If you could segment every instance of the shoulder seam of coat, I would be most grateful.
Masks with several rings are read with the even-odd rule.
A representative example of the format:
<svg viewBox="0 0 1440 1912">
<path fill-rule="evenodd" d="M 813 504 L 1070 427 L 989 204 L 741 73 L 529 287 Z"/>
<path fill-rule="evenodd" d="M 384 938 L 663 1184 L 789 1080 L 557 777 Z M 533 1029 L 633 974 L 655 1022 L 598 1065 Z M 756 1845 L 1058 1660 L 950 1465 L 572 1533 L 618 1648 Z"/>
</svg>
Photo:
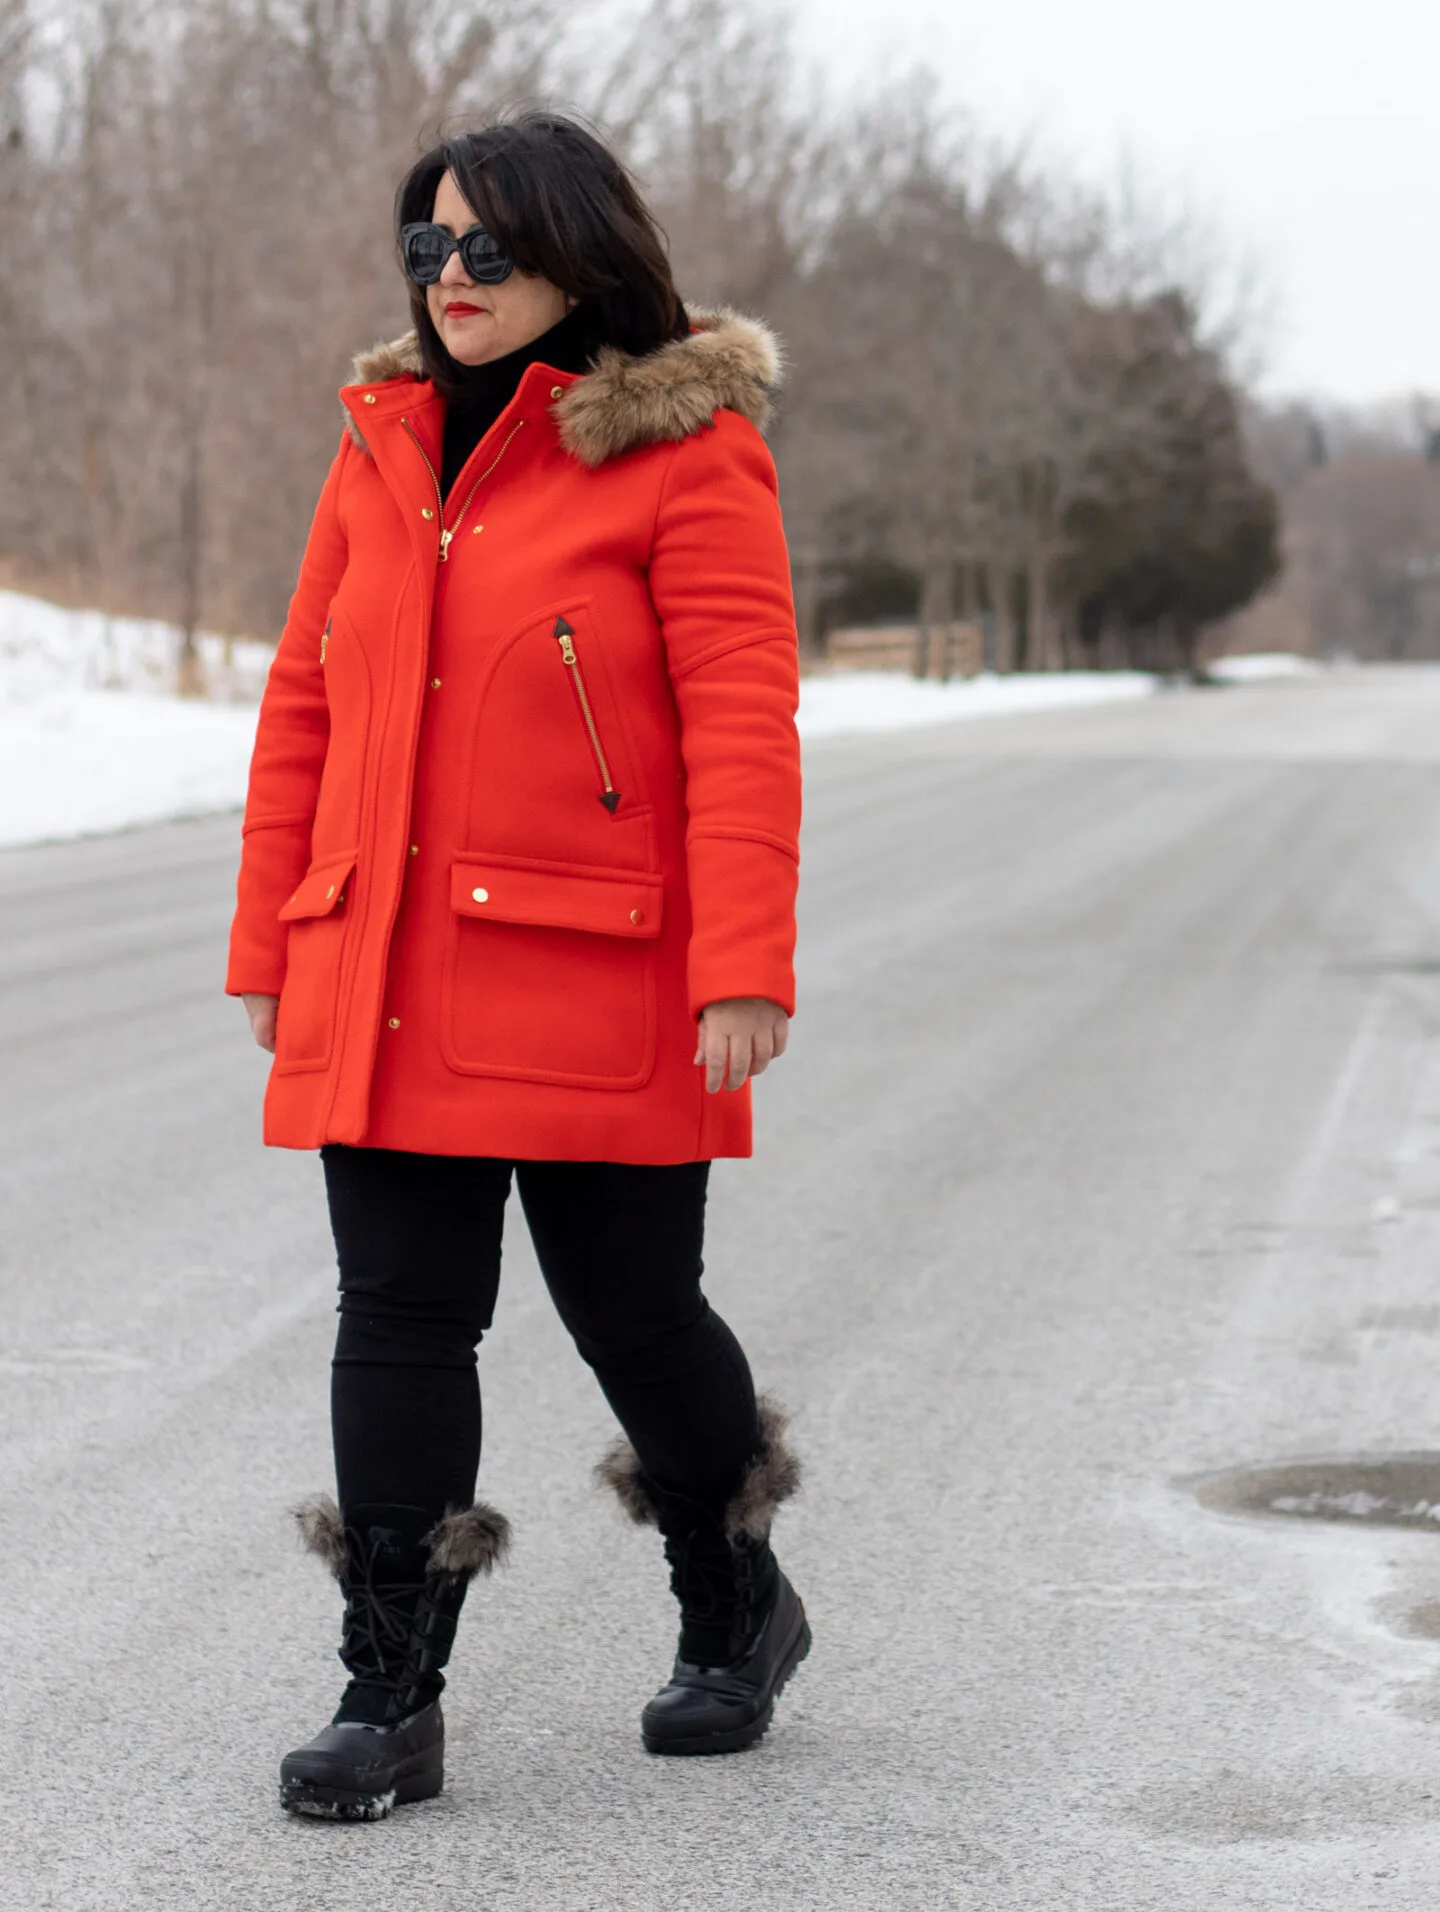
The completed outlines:
<svg viewBox="0 0 1440 1912">
<path fill-rule="evenodd" d="M 572 383 L 554 407 L 562 444 L 580 463 L 592 469 L 644 446 L 679 442 L 710 427 L 718 410 L 734 411 L 762 430 L 769 421 L 774 394 L 783 380 L 784 356 L 778 337 L 760 321 L 723 308 L 692 313 L 692 333 L 639 357 L 609 347 L 602 349 L 591 372 Z M 356 384 L 373 384 L 423 377 L 417 334 L 413 331 L 358 354 L 354 362 Z M 346 408 L 346 427 L 357 448 L 368 450 L 361 428 Z"/>
</svg>

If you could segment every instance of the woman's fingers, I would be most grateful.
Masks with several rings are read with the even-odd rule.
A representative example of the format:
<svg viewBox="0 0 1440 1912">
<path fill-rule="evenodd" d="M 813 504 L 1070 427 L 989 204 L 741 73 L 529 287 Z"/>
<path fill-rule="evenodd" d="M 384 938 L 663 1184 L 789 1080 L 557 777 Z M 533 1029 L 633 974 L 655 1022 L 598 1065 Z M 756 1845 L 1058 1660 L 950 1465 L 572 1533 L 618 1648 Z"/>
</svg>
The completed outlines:
<svg viewBox="0 0 1440 1912">
<path fill-rule="evenodd" d="M 729 1039 L 729 1066 L 725 1084 L 733 1091 L 742 1087 L 751 1071 L 752 1049 L 752 1038 L 747 1034 L 733 1034 Z"/>
<path fill-rule="evenodd" d="M 706 1089 L 709 1094 L 718 1093 L 726 1081 L 730 1060 L 730 1039 L 724 1030 L 717 1025 L 707 1024 L 703 1032 L 704 1061 L 706 1072 Z"/>
<path fill-rule="evenodd" d="M 738 999 L 709 1006 L 701 1015 L 694 1059 L 696 1066 L 705 1066 L 707 1093 L 716 1094 L 722 1089 L 739 1090 L 747 1080 L 764 1072 L 772 1060 L 784 1052 L 788 1036 L 788 1018 L 775 1005 L 755 999 Z"/>
<path fill-rule="evenodd" d="M 254 1039 L 261 1048 L 273 1054 L 276 1046 L 278 997 L 256 993 L 246 993 L 242 999 L 248 1015 Z"/>
</svg>

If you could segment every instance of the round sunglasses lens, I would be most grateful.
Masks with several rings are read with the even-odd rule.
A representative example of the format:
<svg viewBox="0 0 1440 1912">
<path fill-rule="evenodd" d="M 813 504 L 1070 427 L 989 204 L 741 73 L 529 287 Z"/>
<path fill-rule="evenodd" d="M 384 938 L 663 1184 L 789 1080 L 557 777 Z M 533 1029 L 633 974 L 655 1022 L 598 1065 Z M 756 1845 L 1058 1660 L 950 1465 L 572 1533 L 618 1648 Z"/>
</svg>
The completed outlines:
<svg viewBox="0 0 1440 1912">
<path fill-rule="evenodd" d="M 513 270 L 513 263 L 501 250 L 493 237 L 479 228 L 474 228 L 461 239 L 460 246 L 462 261 L 470 277 L 478 283 L 495 284 L 503 282 Z"/>
<path fill-rule="evenodd" d="M 436 282 L 442 273 L 448 252 L 446 237 L 437 226 L 409 227 L 403 235 L 403 253 L 406 272 L 416 283 L 424 285 Z"/>
</svg>

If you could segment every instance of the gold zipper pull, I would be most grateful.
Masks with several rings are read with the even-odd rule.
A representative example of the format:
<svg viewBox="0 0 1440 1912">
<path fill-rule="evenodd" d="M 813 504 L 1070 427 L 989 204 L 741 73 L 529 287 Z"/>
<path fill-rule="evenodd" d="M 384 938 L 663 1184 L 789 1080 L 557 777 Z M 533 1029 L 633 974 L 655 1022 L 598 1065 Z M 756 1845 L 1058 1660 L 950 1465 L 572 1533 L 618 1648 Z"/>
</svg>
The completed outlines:
<svg viewBox="0 0 1440 1912">
<path fill-rule="evenodd" d="M 319 656 L 322 667 L 325 663 L 327 647 L 333 620 L 328 622 L 322 634 Z"/>
<path fill-rule="evenodd" d="M 558 633 L 558 639 L 562 652 L 563 661 L 568 666 L 574 667 L 577 661 L 575 649 L 570 634 L 566 633 Z"/>
<path fill-rule="evenodd" d="M 449 547 L 454 535 L 454 531 L 441 527 L 438 562 L 447 562 Z"/>
</svg>

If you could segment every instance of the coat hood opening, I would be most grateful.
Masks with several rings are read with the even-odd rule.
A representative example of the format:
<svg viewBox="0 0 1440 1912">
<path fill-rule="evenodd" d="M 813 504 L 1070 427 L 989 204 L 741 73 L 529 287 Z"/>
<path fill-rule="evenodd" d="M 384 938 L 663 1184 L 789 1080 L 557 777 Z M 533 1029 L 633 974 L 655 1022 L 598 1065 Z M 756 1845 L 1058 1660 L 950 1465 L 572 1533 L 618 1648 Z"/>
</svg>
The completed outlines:
<svg viewBox="0 0 1440 1912">
<path fill-rule="evenodd" d="M 733 410 L 762 430 L 769 420 L 773 397 L 783 378 L 783 351 L 777 338 L 762 322 L 723 308 L 692 312 L 692 333 L 643 356 L 632 356 L 612 347 L 602 348 L 591 371 L 571 385 L 553 407 L 563 446 L 581 463 L 592 469 L 642 446 L 679 441 L 708 427 L 718 409 Z M 417 335 L 414 331 L 357 355 L 354 362 L 356 384 L 423 378 Z M 367 450 L 360 428 L 347 410 L 347 428 L 359 448 Z"/>
</svg>

